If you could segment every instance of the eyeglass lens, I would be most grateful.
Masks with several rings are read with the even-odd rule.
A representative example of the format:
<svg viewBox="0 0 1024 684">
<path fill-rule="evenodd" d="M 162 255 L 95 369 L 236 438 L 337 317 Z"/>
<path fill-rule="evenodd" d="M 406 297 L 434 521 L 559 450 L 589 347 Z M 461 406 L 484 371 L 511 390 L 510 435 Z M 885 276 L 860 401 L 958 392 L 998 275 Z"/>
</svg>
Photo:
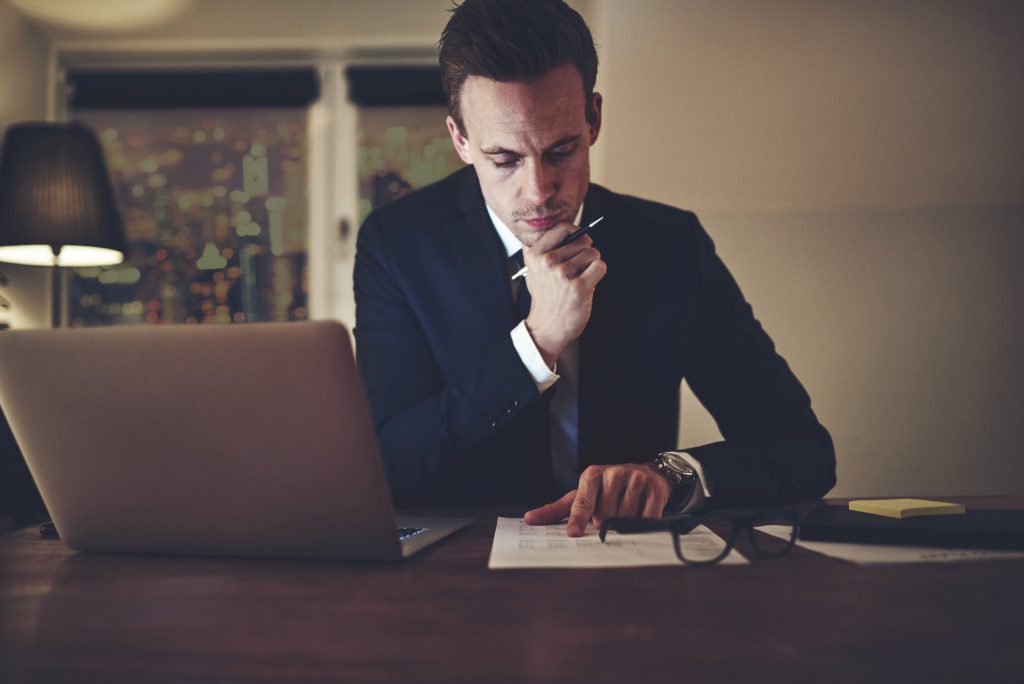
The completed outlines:
<svg viewBox="0 0 1024 684">
<path fill-rule="evenodd" d="M 704 520 L 702 525 L 688 533 L 675 535 L 677 553 L 681 559 L 688 563 L 695 564 L 703 564 L 715 562 L 727 555 L 729 546 L 734 542 L 735 528 L 733 521 L 729 517 L 721 516 L 711 516 Z M 702 528 L 707 528 L 713 535 L 706 534 Z"/>
<path fill-rule="evenodd" d="M 795 541 L 797 516 L 789 511 L 767 511 L 759 514 L 751 521 L 751 540 L 756 550 L 762 555 L 771 557 L 781 555 L 789 550 Z"/>
<path fill-rule="evenodd" d="M 796 535 L 797 515 L 790 511 L 781 510 L 759 512 L 752 518 L 742 517 L 739 522 L 730 514 L 711 515 L 702 520 L 702 524 L 688 533 L 674 535 L 679 558 L 690 564 L 709 564 L 719 561 L 727 555 L 729 549 L 736 541 L 737 534 L 749 524 L 749 536 L 755 552 L 763 556 L 770 557 L 782 555 L 792 548 Z M 707 529 L 714 535 L 702 534 Z"/>
</svg>

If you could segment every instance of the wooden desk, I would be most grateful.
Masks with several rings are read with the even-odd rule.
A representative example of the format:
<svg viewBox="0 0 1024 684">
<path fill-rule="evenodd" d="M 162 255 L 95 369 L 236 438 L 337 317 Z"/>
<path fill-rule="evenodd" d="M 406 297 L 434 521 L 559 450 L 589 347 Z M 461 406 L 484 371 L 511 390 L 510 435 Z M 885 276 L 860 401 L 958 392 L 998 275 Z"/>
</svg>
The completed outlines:
<svg viewBox="0 0 1024 684">
<path fill-rule="evenodd" d="M 787 557 L 743 567 L 488 571 L 486 567 L 496 516 L 481 514 L 476 525 L 399 566 L 75 554 L 28 529 L 0 537 L 0 681 L 91 682 L 583 682 L 1021 682 L 1024 678 L 1024 560 L 861 568 L 796 549 Z M 964 498 L 968 506 L 1024 507 L 1020 498 Z"/>
</svg>

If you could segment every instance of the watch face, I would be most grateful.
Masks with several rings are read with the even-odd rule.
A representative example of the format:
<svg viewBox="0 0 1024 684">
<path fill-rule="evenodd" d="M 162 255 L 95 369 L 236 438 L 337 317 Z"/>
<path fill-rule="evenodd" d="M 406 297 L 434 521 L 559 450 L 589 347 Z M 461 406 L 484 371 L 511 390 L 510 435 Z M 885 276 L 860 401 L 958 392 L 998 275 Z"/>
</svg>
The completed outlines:
<svg viewBox="0 0 1024 684">
<path fill-rule="evenodd" d="M 695 471 L 685 459 L 677 454 L 667 452 L 660 455 L 666 465 L 685 477 L 695 477 Z"/>
</svg>

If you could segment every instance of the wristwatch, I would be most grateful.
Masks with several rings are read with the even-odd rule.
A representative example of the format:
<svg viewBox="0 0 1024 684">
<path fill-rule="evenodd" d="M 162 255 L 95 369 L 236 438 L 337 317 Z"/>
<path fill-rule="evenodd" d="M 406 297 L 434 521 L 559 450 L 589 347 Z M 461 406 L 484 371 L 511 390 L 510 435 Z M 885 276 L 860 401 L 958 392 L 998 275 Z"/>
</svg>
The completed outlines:
<svg viewBox="0 0 1024 684">
<path fill-rule="evenodd" d="M 666 506 L 666 510 L 676 511 L 681 509 L 689 500 L 697 481 L 697 474 L 693 467 L 681 456 L 677 453 L 671 452 L 660 452 L 653 462 L 655 469 L 669 480 L 673 486 L 672 493 Z"/>
</svg>

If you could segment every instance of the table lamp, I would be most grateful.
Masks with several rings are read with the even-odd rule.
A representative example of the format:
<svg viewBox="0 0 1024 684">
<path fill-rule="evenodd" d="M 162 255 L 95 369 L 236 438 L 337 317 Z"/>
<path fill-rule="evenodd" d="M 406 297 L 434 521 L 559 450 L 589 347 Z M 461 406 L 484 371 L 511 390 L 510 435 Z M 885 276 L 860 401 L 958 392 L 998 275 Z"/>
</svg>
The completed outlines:
<svg viewBox="0 0 1024 684">
<path fill-rule="evenodd" d="M 52 267 L 52 327 L 61 327 L 61 267 L 105 266 L 121 263 L 127 250 L 123 227 L 99 141 L 89 129 L 79 124 L 23 123 L 8 126 L 0 146 L 0 261 L 28 265 Z"/>
</svg>

